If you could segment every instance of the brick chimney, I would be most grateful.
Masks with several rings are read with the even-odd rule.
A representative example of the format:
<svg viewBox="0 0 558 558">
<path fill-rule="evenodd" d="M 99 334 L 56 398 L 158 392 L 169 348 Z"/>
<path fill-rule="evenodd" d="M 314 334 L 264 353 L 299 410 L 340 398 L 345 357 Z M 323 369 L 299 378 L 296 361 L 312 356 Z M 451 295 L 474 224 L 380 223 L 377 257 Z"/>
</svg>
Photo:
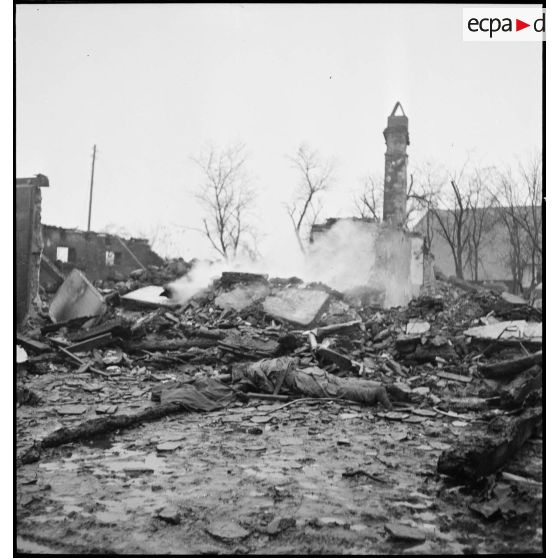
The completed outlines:
<svg viewBox="0 0 558 558">
<path fill-rule="evenodd" d="M 405 223 L 407 192 L 407 157 L 406 149 L 409 144 L 408 119 L 398 101 L 388 119 L 388 124 L 383 133 L 386 141 L 384 189 L 383 220 L 397 226 L 401 226 Z M 396 114 L 399 108 L 402 114 Z"/>
</svg>

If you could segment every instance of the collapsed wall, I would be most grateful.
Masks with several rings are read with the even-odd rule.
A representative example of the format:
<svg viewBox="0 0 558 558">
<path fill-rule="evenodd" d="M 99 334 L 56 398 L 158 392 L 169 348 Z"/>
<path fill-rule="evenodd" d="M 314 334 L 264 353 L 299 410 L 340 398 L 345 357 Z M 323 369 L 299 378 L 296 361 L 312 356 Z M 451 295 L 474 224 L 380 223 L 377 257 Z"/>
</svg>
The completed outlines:
<svg viewBox="0 0 558 558">
<path fill-rule="evenodd" d="M 367 300 L 386 308 L 405 305 L 418 294 L 423 283 L 423 239 L 421 234 L 409 232 L 401 228 L 367 219 L 347 218 L 343 219 L 328 219 L 325 224 L 313 226 L 310 247 L 308 253 L 308 264 L 314 275 L 335 289 L 348 294 L 365 293 L 376 300 Z"/>
<path fill-rule="evenodd" d="M 66 275 L 74 269 L 79 269 L 92 281 L 110 279 L 119 281 L 123 280 L 133 271 L 139 268 L 151 265 L 159 266 L 164 263 L 163 259 L 151 249 L 147 239 L 141 238 L 133 238 L 125 240 L 118 235 L 43 225 L 44 253 L 47 262 L 52 262 L 56 268 L 62 275 Z M 50 265 L 42 265 L 40 278 L 41 284 L 48 290 L 53 290 L 51 286 L 57 287 L 61 283 L 57 274 Z"/>
</svg>

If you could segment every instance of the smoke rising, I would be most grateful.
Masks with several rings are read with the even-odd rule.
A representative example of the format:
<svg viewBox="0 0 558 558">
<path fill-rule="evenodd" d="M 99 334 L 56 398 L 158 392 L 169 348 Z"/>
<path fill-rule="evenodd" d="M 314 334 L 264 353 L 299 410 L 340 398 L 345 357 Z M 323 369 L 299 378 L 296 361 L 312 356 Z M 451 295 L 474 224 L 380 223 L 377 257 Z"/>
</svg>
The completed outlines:
<svg viewBox="0 0 558 558">
<path fill-rule="evenodd" d="M 418 290 L 422 281 L 422 243 L 407 233 L 384 224 L 358 219 L 340 219 L 330 227 L 314 233 L 314 242 L 309 246 L 306 256 L 297 247 L 287 242 L 274 246 L 274 251 L 257 261 L 239 257 L 230 262 L 197 262 L 187 275 L 170 284 L 174 299 L 182 303 L 202 292 L 225 271 L 237 271 L 267 274 L 271 277 L 298 277 L 305 282 L 320 282 L 342 292 L 363 288 L 385 292 L 384 306 L 404 305 Z"/>
</svg>

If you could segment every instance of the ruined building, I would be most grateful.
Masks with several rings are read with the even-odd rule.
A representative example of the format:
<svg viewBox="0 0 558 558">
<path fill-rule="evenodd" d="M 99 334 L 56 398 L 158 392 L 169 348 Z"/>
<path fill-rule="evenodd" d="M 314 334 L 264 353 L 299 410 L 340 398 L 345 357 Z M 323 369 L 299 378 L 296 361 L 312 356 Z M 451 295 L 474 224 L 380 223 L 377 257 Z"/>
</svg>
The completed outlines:
<svg viewBox="0 0 558 558">
<path fill-rule="evenodd" d="M 42 230 L 44 246 L 40 277 L 41 284 L 48 290 L 54 289 L 59 283 L 60 272 L 63 276 L 73 269 L 79 269 L 92 281 L 109 279 L 116 280 L 125 280 L 131 271 L 150 265 L 160 266 L 164 263 L 161 257 L 152 250 L 146 238 L 133 238 L 126 240 L 116 235 L 43 225 Z"/>
<path fill-rule="evenodd" d="M 509 208 L 495 207 L 480 207 L 475 209 L 478 222 L 482 221 L 485 233 L 481 236 L 476 253 L 467 252 L 464 258 L 463 278 L 470 281 L 487 281 L 505 284 L 512 293 L 517 286 L 515 282 L 521 278 L 521 287 L 527 289 L 534 283 L 538 283 L 542 278 L 542 259 L 536 257 L 534 262 L 527 251 L 519 262 L 514 259 L 513 246 L 510 240 L 510 232 L 506 225 L 505 213 Z M 424 235 L 428 240 L 434 263 L 439 270 L 447 276 L 456 275 L 456 268 L 452 250 L 434 213 L 431 211 L 424 214 L 413 229 Z M 542 219 L 534 221 L 533 213 L 542 214 L 542 207 L 538 206 L 514 206 L 515 214 L 527 224 L 533 235 L 537 234 L 542 240 Z M 440 210 L 436 212 L 445 223 L 451 223 L 454 217 L 450 210 Z M 465 223 L 473 219 L 473 209 L 465 208 L 463 218 Z M 529 246 L 528 233 L 521 229 L 521 234 L 525 240 L 525 246 Z"/>
<path fill-rule="evenodd" d="M 133 238 L 125 240 L 116 235 L 91 232 L 45 225 L 41 224 L 41 188 L 49 186 L 48 177 L 38 173 L 34 178 L 16 178 L 16 318 L 18 327 L 22 327 L 34 309 L 33 302 L 37 299 L 40 285 L 48 291 L 54 292 L 72 269 L 80 269 L 91 281 L 108 279 L 125 280 L 131 271 L 152 265 L 159 266 L 164 263 L 163 259 L 152 250 L 147 240 L 142 238 Z"/>
<path fill-rule="evenodd" d="M 402 306 L 418 294 L 424 278 L 423 238 L 421 233 L 405 230 L 407 186 L 407 148 L 409 144 L 408 119 L 398 101 L 388 119 L 388 126 L 383 132 L 386 141 L 384 195 L 384 222 L 367 219 L 352 218 L 328 219 L 325 224 L 313 225 L 311 233 L 311 246 L 308 254 L 313 267 L 318 270 L 328 284 L 343 292 L 366 294 L 368 304 L 374 302 L 384 307 Z M 396 114 L 399 108 L 402 114 Z"/>
</svg>

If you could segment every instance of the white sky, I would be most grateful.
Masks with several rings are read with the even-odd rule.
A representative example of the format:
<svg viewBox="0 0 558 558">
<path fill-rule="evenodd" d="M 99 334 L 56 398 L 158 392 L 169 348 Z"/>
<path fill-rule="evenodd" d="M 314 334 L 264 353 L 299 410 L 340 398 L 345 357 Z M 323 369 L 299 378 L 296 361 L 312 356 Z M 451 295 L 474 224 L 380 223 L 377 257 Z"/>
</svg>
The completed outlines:
<svg viewBox="0 0 558 558">
<path fill-rule="evenodd" d="M 92 223 L 94 231 L 114 224 L 133 234 L 151 235 L 158 229 L 168 241 L 167 250 L 188 259 L 212 254 L 200 233 L 180 227 L 200 227 L 201 213 L 191 194 L 201 178 L 191 159 L 208 140 L 221 145 L 241 139 L 250 152 L 249 167 L 258 194 L 257 224 L 266 237 L 262 243 L 263 253 L 296 246 L 282 203 L 289 199 L 297 179 L 286 158 L 303 142 L 338 161 L 335 187 L 326 198 L 323 217 L 352 215 L 352 197 L 366 172 L 383 175 L 384 139 L 382 133 L 395 102 L 400 100 L 410 121 L 409 166 L 430 161 L 453 168 L 461 167 L 469 152 L 479 164 L 505 165 L 540 149 L 542 121 L 542 56 L 540 43 L 462 42 L 461 6 L 455 5 L 104 5 L 19 5 L 16 10 L 17 116 L 16 175 L 30 176 L 40 172 L 48 176 L 52 187 L 43 190 L 43 223 L 86 229 L 92 145 L 98 145 Z"/>
</svg>

